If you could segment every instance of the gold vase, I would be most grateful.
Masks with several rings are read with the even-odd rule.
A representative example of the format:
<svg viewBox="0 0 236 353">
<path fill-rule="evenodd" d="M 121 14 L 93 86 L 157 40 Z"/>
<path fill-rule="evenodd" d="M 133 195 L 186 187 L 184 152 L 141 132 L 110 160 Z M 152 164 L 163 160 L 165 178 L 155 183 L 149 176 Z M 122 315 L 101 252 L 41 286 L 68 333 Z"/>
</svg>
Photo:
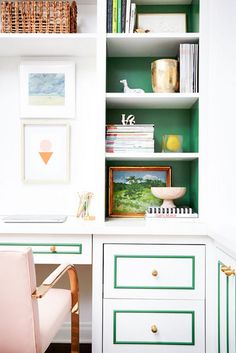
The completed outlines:
<svg viewBox="0 0 236 353">
<path fill-rule="evenodd" d="M 173 59 L 159 59 L 151 63 L 152 83 L 152 88 L 154 92 L 159 93 L 172 93 L 177 91 L 178 89 L 178 64 L 177 60 Z"/>
</svg>

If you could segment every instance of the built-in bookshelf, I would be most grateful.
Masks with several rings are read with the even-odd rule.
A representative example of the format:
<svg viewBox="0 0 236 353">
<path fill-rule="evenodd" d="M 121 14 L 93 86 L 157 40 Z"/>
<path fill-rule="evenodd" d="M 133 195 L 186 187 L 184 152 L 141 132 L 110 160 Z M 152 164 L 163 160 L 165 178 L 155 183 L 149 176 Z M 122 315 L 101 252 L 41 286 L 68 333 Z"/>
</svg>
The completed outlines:
<svg viewBox="0 0 236 353">
<path fill-rule="evenodd" d="M 170 166 L 172 170 L 172 186 L 187 186 L 187 194 L 177 202 L 178 206 L 191 206 L 195 212 L 200 213 L 199 204 L 199 177 L 201 162 L 199 133 L 200 117 L 200 93 L 153 93 L 151 79 L 151 62 L 159 58 L 179 58 L 180 43 L 199 44 L 200 40 L 199 25 L 199 1 L 163 0 L 153 0 L 147 1 L 137 0 L 136 13 L 185 13 L 187 20 L 187 33 L 106 33 L 107 52 L 106 73 L 106 124 L 121 124 L 121 114 L 135 115 L 137 124 L 154 124 L 155 128 L 154 136 L 155 142 L 154 153 L 106 153 L 106 167 L 107 173 L 110 166 Z M 161 147 L 163 134 L 178 134 L 183 136 L 183 153 L 163 153 Z M 146 93 L 134 94 L 124 94 L 120 81 L 125 78 L 131 88 L 142 88 Z"/>
</svg>

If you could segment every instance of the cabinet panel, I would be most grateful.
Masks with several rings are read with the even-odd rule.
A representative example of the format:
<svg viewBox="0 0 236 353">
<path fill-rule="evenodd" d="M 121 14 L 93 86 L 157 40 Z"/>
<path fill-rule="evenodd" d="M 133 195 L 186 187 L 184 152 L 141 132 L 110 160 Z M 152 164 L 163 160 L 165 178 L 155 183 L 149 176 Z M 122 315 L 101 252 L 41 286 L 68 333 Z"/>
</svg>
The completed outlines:
<svg viewBox="0 0 236 353">
<path fill-rule="evenodd" d="M 195 298 L 204 299 L 204 246 L 156 245 L 114 245 L 106 244 L 104 247 L 104 298 Z"/>
<path fill-rule="evenodd" d="M 15 247 L 31 247 L 34 255 L 34 259 L 35 263 L 55 264 L 60 263 L 87 264 L 92 264 L 91 255 L 91 235 L 81 235 L 75 238 L 69 238 L 68 236 L 66 242 L 58 241 L 50 240 L 52 241 L 38 241 L 36 240 L 27 242 L 19 240 L 19 242 L 11 243 L 4 242 L 0 242 L 0 247 L 5 249 Z"/>
<path fill-rule="evenodd" d="M 219 251 L 218 256 L 219 261 L 218 262 L 218 353 L 235 353 L 236 341 L 236 314 L 235 316 L 236 308 L 236 283 L 235 276 L 236 264 L 236 260 L 231 257 L 227 255 L 223 252 Z"/>
<path fill-rule="evenodd" d="M 130 301 L 124 300 L 105 300 L 104 305 L 104 353 L 121 352 L 137 353 L 138 352 L 154 352 L 159 351 L 163 353 L 171 352 L 175 353 L 192 352 L 204 353 L 204 329 L 203 325 L 204 319 L 204 301 L 177 301 L 147 300 L 149 301 L 135 300 Z"/>
</svg>

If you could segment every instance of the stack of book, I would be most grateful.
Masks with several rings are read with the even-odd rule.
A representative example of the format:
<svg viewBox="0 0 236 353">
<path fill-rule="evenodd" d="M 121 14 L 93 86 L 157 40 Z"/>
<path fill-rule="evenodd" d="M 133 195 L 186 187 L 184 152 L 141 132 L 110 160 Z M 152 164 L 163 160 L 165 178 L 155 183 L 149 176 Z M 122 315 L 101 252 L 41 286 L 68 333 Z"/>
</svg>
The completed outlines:
<svg viewBox="0 0 236 353">
<path fill-rule="evenodd" d="M 106 125 L 106 153 L 127 152 L 139 152 L 144 153 L 142 152 L 154 153 L 154 125 L 150 124 L 143 124 L 129 125 L 116 124 L 112 125 Z"/>
<path fill-rule="evenodd" d="M 180 44 L 180 53 L 179 57 L 180 65 L 180 93 L 197 93 L 198 91 L 198 44 Z"/>
<path fill-rule="evenodd" d="M 131 3 L 131 0 L 107 0 L 107 33 L 132 33 L 134 32 L 136 16 L 136 5 L 135 3 Z"/>
<path fill-rule="evenodd" d="M 160 207 L 150 206 L 147 210 L 145 216 L 145 218 L 149 220 L 149 219 L 166 218 L 197 218 L 198 214 L 193 212 L 192 208 L 188 207 L 184 207 L 178 208 L 180 207 L 170 208 L 164 208 Z"/>
</svg>

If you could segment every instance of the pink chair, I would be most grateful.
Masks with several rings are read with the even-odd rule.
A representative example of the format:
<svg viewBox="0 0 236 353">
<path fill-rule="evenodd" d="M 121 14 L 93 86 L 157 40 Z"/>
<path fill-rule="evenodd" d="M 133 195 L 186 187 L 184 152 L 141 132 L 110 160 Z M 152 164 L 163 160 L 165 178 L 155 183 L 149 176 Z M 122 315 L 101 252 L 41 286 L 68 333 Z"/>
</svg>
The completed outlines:
<svg viewBox="0 0 236 353">
<path fill-rule="evenodd" d="M 0 250 L 0 353 L 43 353 L 47 348 L 68 314 L 71 313 L 71 353 L 79 353 L 79 326 L 78 303 L 78 281 L 75 268 L 71 265 L 61 265 L 36 289 L 35 270 L 31 248 L 25 250 L 14 248 L 14 250 Z M 52 288 L 62 275 L 67 272 L 69 276 L 71 290 Z"/>
</svg>

